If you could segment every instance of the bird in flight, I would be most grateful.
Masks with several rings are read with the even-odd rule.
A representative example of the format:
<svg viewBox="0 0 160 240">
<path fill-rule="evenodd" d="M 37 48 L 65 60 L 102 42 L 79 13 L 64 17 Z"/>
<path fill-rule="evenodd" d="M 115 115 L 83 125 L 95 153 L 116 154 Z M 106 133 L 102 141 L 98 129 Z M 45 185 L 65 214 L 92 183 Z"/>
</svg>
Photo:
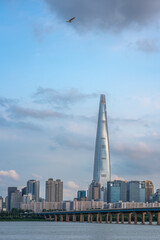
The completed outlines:
<svg viewBox="0 0 160 240">
<path fill-rule="evenodd" d="M 72 21 L 76 18 L 74 17 L 70 19 L 65 22 L 72 23 Z"/>
</svg>

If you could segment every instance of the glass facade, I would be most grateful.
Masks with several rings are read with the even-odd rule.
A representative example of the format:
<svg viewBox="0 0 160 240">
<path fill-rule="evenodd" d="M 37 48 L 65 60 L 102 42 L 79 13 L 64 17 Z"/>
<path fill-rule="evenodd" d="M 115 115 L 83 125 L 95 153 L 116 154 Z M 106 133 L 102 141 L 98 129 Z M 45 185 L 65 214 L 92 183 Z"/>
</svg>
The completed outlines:
<svg viewBox="0 0 160 240">
<path fill-rule="evenodd" d="M 99 110 L 98 121 L 97 130 L 96 143 L 95 150 L 94 167 L 93 180 L 101 184 L 101 187 L 107 188 L 107 182 L 111 180 L 110 160 L 109 146 L 108 131 L 107 117 L 106 104 L 105 95 L 101 95 L 100 100 Z"/>
</svg>

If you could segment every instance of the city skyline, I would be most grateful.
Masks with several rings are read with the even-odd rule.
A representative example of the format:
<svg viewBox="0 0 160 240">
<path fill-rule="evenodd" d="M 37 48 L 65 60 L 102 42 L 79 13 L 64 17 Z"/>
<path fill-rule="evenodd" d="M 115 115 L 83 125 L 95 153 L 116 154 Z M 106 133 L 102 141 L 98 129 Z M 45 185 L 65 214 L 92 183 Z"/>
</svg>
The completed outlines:
<svg viewBox="0 0 160 240">
<path fill-rule="evenodd" d="M 0 95 L 0 154 L 1 158 L 0 177 L 0 183 L 1 195 L 7 196 L 7 186 L 16 186 L 20 188 L 25 185 L 28 179 L 35 179 L 41 181 L 41 192 L 45 187 L 45 181 L 49 178 L 55 179 L 60 178 L 64 183 L 64 199 L 72 199 L 76 194 L 76 190 L 87 188 L 92 179 L 99 97 L 102 92 L 106 95 L 108 114 L 108 119 L 112 174 L 114 178 L 123 178 L 129 180 L 139 180 L 148 179 L 154 182 L 155 189 L 159 188 L 160 177 L 159 172 L 159 158 L 160 152 L 159 148 L 160 134 L 159 126 L 160 118 L 160 83 L 159 79 L 160 71 L 159 64 L 160 60 L 159 51 L 159 6 L 152 3 L 153 9 L 143 1 L 140 8 L 136 0 L 131 7 L 138 10 L 137 14 L 130 14 L 131 10 L 130 5 L 126 8 L 115 6 L 115 12 L 110 4 L 106 9 L 110 10 L 108 16 L 104 16 L 102 8 L 98 7 L 99 17 L 91 5 L 93 15 L 86 13 L 80 2 L 78 6 L 73 5 L 72 9 L 76 15 L 75 21 L 71 24 L 66 23 L 66 19 L 70 18 L 72 14 L 69 10 L 63 10 L 58 2 L 52 1 L 56 4 L 54 8 L 50 0 L 29 0 L 22 4 L 20 0 L 3 1 L 0 2 L 1 8 L 0 48 L 1 54 L 0 66 L 1 70 Z M 122 16 L 122 22 L 117 21 L 116 16 Z M 45 196 L 44 190 L 39 195 Z M 112 16 L 110 12 L 118 13 Z M 104 9 L 108 2 L 104 2 Z"/>
</svg>

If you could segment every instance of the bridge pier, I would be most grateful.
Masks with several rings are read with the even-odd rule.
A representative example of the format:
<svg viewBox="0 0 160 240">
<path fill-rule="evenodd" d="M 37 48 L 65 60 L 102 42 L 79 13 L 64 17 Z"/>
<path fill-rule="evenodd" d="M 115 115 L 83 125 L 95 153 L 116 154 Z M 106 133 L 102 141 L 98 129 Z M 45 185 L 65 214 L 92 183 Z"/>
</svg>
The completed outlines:
<svg viewBox="0 0 160 240">
<path fill-rule="evenodd" d="M 99 219 L 100 223 L 102 223 L 102 214 L 100 214 Z"/>
<path fill-rule="evenodd" d="M 74 213 L 72 216 L 72 221 L 75 222 L 76 222 L 76 215 Z"/>
<path fill-rule="evenodd" d="M 91 221 L 91 216 L 92 215 L 88 214 L 88 223 L 92 222 Z"/>
<path fill-rule="evenodd" d="M 158 212 L 157 215 L 157 225 L 160 225 L 160 212 Z"/>
<path fill-rule="evenodd" d="M 54 215 L 54 221 L 57 222 L 57 215 Z"/>
<path fill-rule="evenodd" d="M 60 215 L 60 222 L 63 222 L 63 215 Z"/>
<path fill-rule="evenodd" d="M 142 223 L 144 226 L 145 222 L 145 214 L 147 213 L 143 212 L 142 213 Z"/>
<path fill-rule="evenodd" d="M 134 224 L 137 224 L 137 213 L 135 211 L 134 216 Z"/>
<path fill-rule="evenodd" d="M 84 215 L 82 214 L 80 214 L 80 222 L 84 222 Z"/>
<path fill-rule="evenodd" d="M 131 224 L 131 213 L 128 213 L 128 224 Z"/>
<path fill-rule="evenodd" d="M 90 223 L 94 222 L 93 221 L 93 215 L 91 213 L 90 218 Z"/>
<path fill-rule="evenodd" d="M 110 224 L 112 224 L 112 214 L 110 212 Z"/>
<path fill-rule="evenodd" d="M 96 223 L 99 223 L 99 214 L 96 214 Z"/>
<path fill-rule="evenodd" d="M 121 224 L 124 224 L 124 213 L 122 213 L 121 216 Z"/>
<path fill-rule="evenodd" d="M 121 214 L 117 213 L 116 216 L 116 223 L 119 224 L 119 215 Z"/>
<path fill-rule="evenodd" d="M 66 218 L 66 222 L 69 222 L 69 215 L 67 213 Z"/>
<path fill-rule="evenodd" d="M 153 213 L 149 212 L 149 224 L 152 225 L 152 214 Z"/>
<path fill-rule="evenodd" d="M 108 224 L 108 214 L 106 214 L 106 224 Z"/>
</svg>

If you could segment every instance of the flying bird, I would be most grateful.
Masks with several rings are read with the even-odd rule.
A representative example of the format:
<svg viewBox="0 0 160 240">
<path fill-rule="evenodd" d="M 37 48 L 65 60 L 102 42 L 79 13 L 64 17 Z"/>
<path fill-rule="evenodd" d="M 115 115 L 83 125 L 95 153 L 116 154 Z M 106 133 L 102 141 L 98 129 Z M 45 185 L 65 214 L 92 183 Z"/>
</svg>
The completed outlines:
<svg viewBox="0 0 160 240">
<path fill-rule="evenodd" d="M 65 22 L 72 23 L 72 21 L 76 18 L 74 17 L 70 19 Z"/>
</svg>

